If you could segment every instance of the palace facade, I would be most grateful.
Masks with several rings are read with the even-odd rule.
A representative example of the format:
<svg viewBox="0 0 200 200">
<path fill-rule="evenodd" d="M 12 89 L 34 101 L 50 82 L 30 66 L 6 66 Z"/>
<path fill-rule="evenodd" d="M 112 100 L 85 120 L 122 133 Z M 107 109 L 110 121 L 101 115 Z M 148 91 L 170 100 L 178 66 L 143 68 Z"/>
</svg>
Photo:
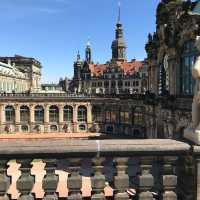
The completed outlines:
<svg viewBox="0 0 200 200">
<path fill-rule="evenodd" d="M 127 46 L 124 39 L 123 28 L 120 18 L 120 9 L 119 14 L 118 20 L 116 26 L 115 34 L 115 38 L 112 43 L 111 47 L 112 51 L 112 59 L 104 64 L 98 64 L 93 63 L 92 58 L 92 49 L 89 41 L 85 50 L 85 57 L 84 61 L 81 60 L 79 52 L 77 56 L 77 59 L 74 63 L 74 75 L 72 83 L 72 90 L 77 93 L 96 94 L 141 94 L 146 92 L 147 88 L 147 63 L 144 61 L 139 61 L 133 58 L 131 61 L 127 61 L 126 56 L 126 52 Z"/>
<path fill-rule="evenodd" d="M 105 133 L 119 135 L 125 135 L 134 136 L 138 138 L 142 138 L 145 137 L 145 109 L 142 96 L 135 96 L 134 99 L 130 98 L 123 99 L 117 98 L 101 97 L 78 95 L 69 95 L 65 93 L 9 93 L 0 95 L 0 133 L 65 133 L 92 132 Z"/>
</svg>

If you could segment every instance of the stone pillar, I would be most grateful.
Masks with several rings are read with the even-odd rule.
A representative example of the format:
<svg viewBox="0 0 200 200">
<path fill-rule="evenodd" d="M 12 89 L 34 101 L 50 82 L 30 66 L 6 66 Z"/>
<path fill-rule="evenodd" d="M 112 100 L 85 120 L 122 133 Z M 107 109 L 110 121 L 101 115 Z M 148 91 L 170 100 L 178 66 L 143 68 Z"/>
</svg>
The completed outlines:
<svg viewBox="0 0 200 200">
<path fill-rule="evenodd" d="M 19 179 L 17 181 L 17 188 L 18 190 L 21 194 L 18 200 L 34 200 L 34 198 L 31 193 L 33 188 L 34 184 L 35 181 L 34 176 L 31 175 L 31 159 L 24 159 L 22 160 L 17 160 L 17 163 L 21 164 L 20 168 L 18 169 L 21 171 L 21 175 Z"/>
<path fill-rule="evenodd" d="M 34 105 L 31 105 L 29 106 L 30 110 L 30 130 L 32 133 L 34 129 L 35 117 L 35 111 L 34 113 L 35 109 L 34 111 Z"/>
<path fill-rule="evenodd" d="M 94 172 L 94 176 L 91 178 L 92 186 L 92 192 L 93 194 L 91 199 L 94 200 L 104 200 L 106 199 L 104 194 L 105 182 L 105 177 L 102 172 L 103 167 L 102 162 L 105 160 L 102 158 L 96 158 L 92 160 Z"/>
<path fill-rule="evenodd" d="M 63 117 L 64 114 L 64 110 L 63 112 L 64 106 L 65 105 L 59 105 L 59 131 L 62 132 L 63 132 L 63 128 L 64 116 Z"/>
<path fill-rule="evenodd" d="M 49 132 L 49 127 L 48 129 L 49 123 L 49 106 L 47 103 L 44 107 L 44 132 L 47 133 Z"/>
<path fill-rule="evenodd" d="M 46 174 L 42 182 L 42 187 L 45 193 L 43 200 L 57 200 L 58 198 L 57 194 L 56 193 L 58 182 L 59 180 L 58 175 L 55 174 L 55 172 L 57 165 L 57 160 L 55 159 L 44 159 L 43 162 L 47 164 L 45 166 Z"/>
<path fill-rule="evenodd" d="M 1 115 L 0 119 L 0 123 L 2 126 L 5 122 L 5 110 L 4 105 L 0 105 L 0 117 Z"/>
<path fill-rule="evenodd" d="M 7 194 L 7 192 L 11 182 L 9 176 L 8 178 L 6 171 L 7 173 L 7 164 L 8 160 L 4 159 L 6 160 L 0 160 L 0 199 L 3 200 L 9 200 L 9 198 Z"/>
<path fill-rule="evenodd" d="M 14 131 L 19 132 L 20 132 L 20 105 L 16 105 L 15 108 L 15 118 L 16 130 Z"/>
<path fill-rule="evenodd" d="M 152 162 L 153 158 L 149 157 L 144 157 L 140 158 L 140 161 L 141 175 L 140 174 L 138 178 L 139 182 L 138 195 L 138 200 L 144 200 L 149 199 L 147 200 L 152 200 L 154 199 L 152 193 L 150 192 L 152 188 L 154 185 L 154 178 L 150 172 L 152 167 Z"/>
<path fill-rule="evenodd" d="M 73 109 L 73 132 L 76 133 L 78 132 L 77 125 L 77 121 L 78 123 L 77 118 L 77 112 L 78 106 L 74 104 Z"/>
<path fill-rule="evenodd" d="M 69 169 L 69 173 L 67 181 L 68 188 L 69 192 L 68 196 L 68 200 L 72 200 L 76 199 L 77 200 L 81 200 L 82 198 L 81 192 L 82 184 L 82 178 L 79 173 L 81 164 L 81 161 L 82 160 L 73 158 L 69 160 L 70 165 Z"/>
<path fill-rule="evenodd" d="M 87 123 L 88 127 L 87 125 L 88 129 L 88 133 L 91 129 L 93 124 L 92 123 L 92 106 L 93 105 L 89 104 L 87 106 Z"/>
<path fill-rule="evenodd" d="M 115 194 L 114 199 L 117 200 L 129 200 L 129 197 L 126 191 L 129 187 L 129 177 L 126 173 L 128 158 L 117 158 L 115 159 L 116 163 L 116 167 L 117 173 L 115 177 L 114 178 L 114 184 Z"/>
<path fill-rule="evenodd" d="M 163 167 L 162 172 L 163 176 L 162 181 L 164 194 L 163 192 L 163 200 L 177 200 L 177 196 L 175 192 L 177 184 L 177 177 L 178 176 L 174 175 L 174 168 L 175 162 L 177 158 L 175 157 L 164 157 L 163 162 Z"/>
<path fill-rule="evenodd" d="M 5 117 L 5 112 L 4 105 L 0 105 L 0 133 L 3 133 L 4 131 Z"/>
</svg>

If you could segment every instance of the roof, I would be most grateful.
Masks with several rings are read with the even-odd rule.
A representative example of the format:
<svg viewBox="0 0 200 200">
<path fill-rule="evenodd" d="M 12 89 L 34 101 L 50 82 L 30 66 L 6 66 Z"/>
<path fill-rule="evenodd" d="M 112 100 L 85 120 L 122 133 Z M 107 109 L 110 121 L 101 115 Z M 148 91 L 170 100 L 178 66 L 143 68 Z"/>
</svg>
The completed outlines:
<svg viewBox="0 0 200 200">
<path fill-rule="evenodd" d="M 9 57 L 5 56 L 7 57 L 0 56 L 0 61 L 3 62 L 7 62 L 9 60 L 12 62 L 16 62 L 29 63 L 33 63 L 39 67 L 41 68 L 41 63 L 37 60 L 34 58 L 30 57 L 26 57 L 18 55 L 14 55 L 13 57 Z"/>
<path fill-rule="evenodd" d="M 116 62 L 117 66 L 118 66 L 123 70 L 125 74 L 127 74 L 131 75 L 138 71 L 140 68 L 144 66 L 144 62 L 142 61 L 133 60 L 129 62 L 125 61 L 118 61 Z M 106 69 L 107 68 L 109 67 L 109 63 L 105 64 L 89 64 L 89 69 L 90 67 L 91 73 L 92 73 L 96 76 L 101 76 Z"/>
</svg>

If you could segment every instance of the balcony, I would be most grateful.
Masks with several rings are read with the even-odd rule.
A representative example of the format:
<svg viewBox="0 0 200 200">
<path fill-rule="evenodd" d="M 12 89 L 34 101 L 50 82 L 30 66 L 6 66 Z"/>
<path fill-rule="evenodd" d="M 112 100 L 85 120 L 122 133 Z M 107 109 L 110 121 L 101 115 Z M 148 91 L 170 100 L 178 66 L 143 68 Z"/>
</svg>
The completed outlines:
<svg viewBox="0 0 200 200">
<path fill-rule="evenodd" d="M 79 199 L 109 199 L 124 200 L 128 199 L 139 200 L 166 200 L 187 199 L 192 195 L 197 197 L 189 199 L 198 199 L 198 186 L 195 190 L 195 186 L 190 183 L 198 181 L 193 170 L 192 166 L 187 160 L 195 155 L 198 156 L 199 152 L 199 147 L 192 148 L 187 143 L 170 140 L 74 140 L 40 140 L 0 140 L 0 199 L 18 199 L 22 200 L 43 199 L 47 200 L 60 199 L 78 200 Z M 37 164 L 38 162 L 42 163 L 44 167 L 42 172 L 37 169 L 33 170 L 32 166 Z M 9 166 L 16 162 L 19 166 L 19 171 L 11 171 Z M 14 195 L 9 187 L 15 183 L 19 196 Z M 195 159 L 194 163 L 199 171 L 200 166 L 199 162 Z M 38 176 L 45 173 L 40 182 L 38 182 Z M 35 188 L 39 188 L 43 191 L 36 191 Z M 17 178 L 15 174 L 20 174 Z M 65 174 L 67 178 L 64 180 Z"/>
</svg>

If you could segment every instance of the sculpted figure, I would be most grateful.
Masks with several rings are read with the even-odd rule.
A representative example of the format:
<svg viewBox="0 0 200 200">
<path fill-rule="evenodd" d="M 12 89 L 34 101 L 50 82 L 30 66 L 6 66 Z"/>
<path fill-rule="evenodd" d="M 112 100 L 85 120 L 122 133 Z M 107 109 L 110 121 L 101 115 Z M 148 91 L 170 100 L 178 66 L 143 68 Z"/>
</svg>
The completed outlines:
<svg viewBox="0 0 200 200">
<path fill-rule="evenodd" d="M 200 62 L 200 56 L 198 56 L 196 60 L 195 64 L 192 71 L 193 78 L 197 81 L 196 82 L 194 93 L 194 96 L 192 106 L 192 123 L 193 128 L 195 128 L 200 129 L 200 115 L 199 111 L 200 106 L 200 102 L 198 102 L 198 97 L 200 93 Z M 196 42 L 196 46 L 199 52 L 200 50 L 200 36 L 197 36 Z"/>
</svg>

